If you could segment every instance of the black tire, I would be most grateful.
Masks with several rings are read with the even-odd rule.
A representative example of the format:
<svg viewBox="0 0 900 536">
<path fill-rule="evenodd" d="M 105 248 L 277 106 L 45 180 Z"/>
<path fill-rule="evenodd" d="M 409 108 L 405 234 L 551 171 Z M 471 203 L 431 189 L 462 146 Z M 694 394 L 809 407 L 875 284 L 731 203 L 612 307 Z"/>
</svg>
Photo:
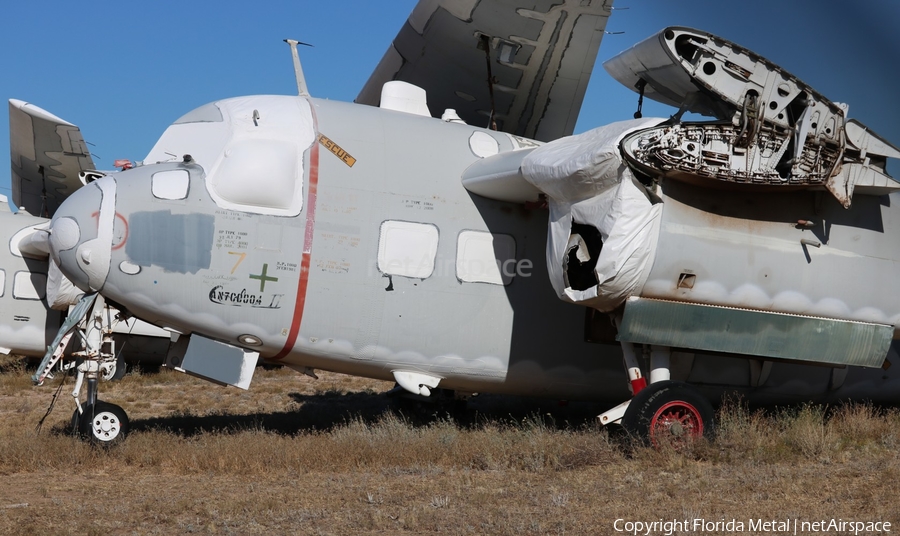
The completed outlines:
<svg viewBox="0 0 900 536">
<path fill-rule="evenodd" d="M 715 428 L 714 411 L 710 402 L 695 389 L 686 383 L 674 381 L 663 381 L 649 385 L 634 397 L 626 410 L 622 420 L 622 426 L 633 438 L 657 448 L 667 444 L 678 448 L 699 437 L 713 438 Z"/>
<path fill-rule="evenodd" d="M 92 443 L 107 446 L 122 442 L 130 430 L 130 424 L 126 413 L 120 406 L 100 401 L 93 405 L 85 405 L 83 414 L 79 416 L 73 416 L 73 421 L 77 419 L 80 434 L 82 438 Z"/>
<path fill-rule="evenodd" d="M 77 408 L 74 411 L 74 412 L 70 421 L 69 430 L 71 434 L 76 435 L 80 435 L 80 428 L 81 414 Z"/>
</svg>

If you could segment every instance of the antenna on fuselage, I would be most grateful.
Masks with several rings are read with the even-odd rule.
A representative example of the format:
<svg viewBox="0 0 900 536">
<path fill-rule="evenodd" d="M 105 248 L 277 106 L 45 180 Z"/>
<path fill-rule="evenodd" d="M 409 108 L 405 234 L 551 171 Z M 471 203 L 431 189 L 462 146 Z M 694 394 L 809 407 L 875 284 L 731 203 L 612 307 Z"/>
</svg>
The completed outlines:
<svg viewBox="0 0 900 536">
<path fill-rule="evenodd" d="M 297 49 L 297 45 L 312 46 L 311 44 L 305 43 L 290 39 L 284 39 L 284 41 L 290 45 L 293 62 L 298 91 L 298 95 L 307 97 L 310 96 L 306 83 L 299 57 Z"/>
</svg>

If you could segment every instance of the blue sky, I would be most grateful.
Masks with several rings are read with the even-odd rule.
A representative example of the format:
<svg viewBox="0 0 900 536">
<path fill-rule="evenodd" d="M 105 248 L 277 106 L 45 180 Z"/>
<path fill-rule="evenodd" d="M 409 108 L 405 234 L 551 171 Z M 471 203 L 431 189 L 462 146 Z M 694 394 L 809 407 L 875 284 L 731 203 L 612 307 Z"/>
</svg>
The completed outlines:
<svg viewBox="0 0 900 536">
<path fill-rule="evenodd" d="M 319 2 L 263 0 L 245 3 L 159 0 L 152 2 L 72 1 L 7 2 L 0 25 L 0 97 L 26 100 L 80 126 L 100 169 L 111 169 L 114 158 L 142 159 L 168 124 L 190 110 L 211 101 L 243 94 L 296 94 L 289 50 L 281 39 L 290 37 L 316 45 L 300 50 L 310 92 L 317 97 L 351 102 L 407 17 L 417 0 Z M 813 0 L 617 0 L 615 10 L 606 30 L 622 33 L 605 37 L 575 132 L 630 117 L 636 108 L 636 95 L 609 78 L 599 63 L 666 26 L 685 25 L 712 32 L 751 49 L 786 68 L 833 101 L 849 103 L 850 115 L 900 146 L 900 90 L 897 82 L 900 60 L 900 0 L 817 1 Z M 7 105 L 0 105 L 0 147 L 9 147 Z M 670 115 L 673 109 L 645 102 L 644 115 Z M 0 171 L 0 194 L 10 195 L 8 163 Z M 894 161 L 888 170 L 900 178 L 900 169 Z"/>
</svg>

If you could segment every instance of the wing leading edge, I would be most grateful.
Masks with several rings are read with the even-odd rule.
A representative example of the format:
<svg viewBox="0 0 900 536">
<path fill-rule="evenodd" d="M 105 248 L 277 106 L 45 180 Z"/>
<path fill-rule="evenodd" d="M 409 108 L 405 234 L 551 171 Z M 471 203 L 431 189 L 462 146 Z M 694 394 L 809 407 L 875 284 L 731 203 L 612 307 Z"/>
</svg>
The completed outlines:
<svg viewBox="0 0 900 536">
<path fill-rule="evenodd" d="M 492 113 L 498 130 L 543 141 L 548 141 L 572 134 L 614 0 L 531 0 L 420 0 L 356 99 L 358 103 L 379 106 L 381 88 L 386 81 L 400 80 L 426 89 L 432 113 L 452 108 L 469 124 L 489 126 Z M 490 64 L 491 84 L 487 75 Z"/>
</svg>

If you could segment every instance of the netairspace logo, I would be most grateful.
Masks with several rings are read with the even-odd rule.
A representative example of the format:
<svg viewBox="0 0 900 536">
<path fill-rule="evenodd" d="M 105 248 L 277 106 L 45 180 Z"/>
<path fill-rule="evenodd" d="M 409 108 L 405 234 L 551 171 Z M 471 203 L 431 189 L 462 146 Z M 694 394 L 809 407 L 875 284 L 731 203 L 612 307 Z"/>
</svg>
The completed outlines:
<svg viewBox="0 0 900 536">
<path fill-rule="evenodd" d="M 853 535 L 891 533 L 892 523 L 881 521 L 864 521 L 836 519 L 811 521 L 795 519 L 763 519 L 735 520 L 678 519 L 650 521 L 632 521 L 619 518 L 614 521 L 613 527 L 616 532 L 636 536 L 671 536 L 677 533 L 726 534 L 747 532 L 757 534 L 793 535 L 818 534 L 849 534 Z"/>
</svg>

